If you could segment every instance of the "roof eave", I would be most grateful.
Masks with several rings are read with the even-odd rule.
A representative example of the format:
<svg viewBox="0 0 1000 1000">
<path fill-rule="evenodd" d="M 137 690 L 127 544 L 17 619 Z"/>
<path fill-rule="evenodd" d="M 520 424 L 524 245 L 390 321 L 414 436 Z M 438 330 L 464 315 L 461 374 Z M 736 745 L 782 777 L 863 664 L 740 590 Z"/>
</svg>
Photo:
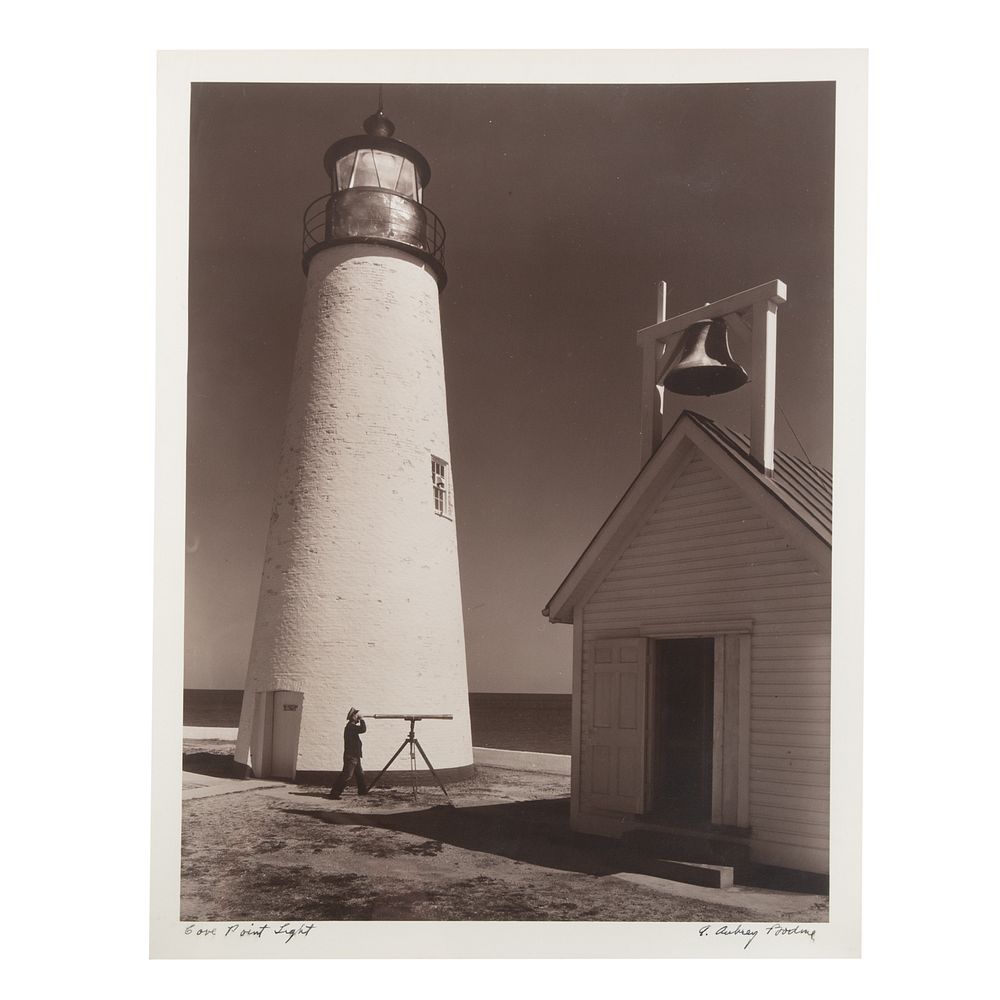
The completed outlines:
<svg viewBox="0 0 1000 1000">
<path fill-rule="evenodd" d="M 739 469 L 808 532 L 808 536 L 821 543 L 829 551 L 832 547 L 832 540 L 828 532 L 798 511 L 776 488 L 772 480 L 753 466 L 750 459 L 740 455 L 697 419 L 698 415 L 686 410 L 679 416 L 652 455 L 626 490 L 545 607 L 543 613 L 551 623 L 573 623 L 575 605 L 590 588 L 595 567 L 607 549 L 644 507 L 643 499 L 654 487 L 659 478 L 668 474 L 669 461 L 677 452 L 683 442 L 687 441 L 707 455 L 714 451 Z"/>
<path fill-rule="evenodd" d="M 553 623 L 571 624 L 579 591 L 586 589 L 589 575 L 596 562 L 641 505 L 641 500 L 653 486 L 687 436 L 683 424 L 688 415 L 685 410 L 678 418 L 635 478 L 628 486 L 615 506 L 592 538 L 543 610 L 543 614 Z"/>
</svg>

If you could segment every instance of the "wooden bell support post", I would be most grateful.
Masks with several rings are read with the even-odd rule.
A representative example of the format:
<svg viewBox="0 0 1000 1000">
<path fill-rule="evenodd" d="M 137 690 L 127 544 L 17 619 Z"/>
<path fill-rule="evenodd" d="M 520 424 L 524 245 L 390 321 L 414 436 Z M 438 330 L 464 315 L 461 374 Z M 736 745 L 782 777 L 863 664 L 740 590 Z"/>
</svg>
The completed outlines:
<svg viewBox="0 0 1000 1000">
<path fill-rule="evenodd" d="M 751 427 L 751 457 L 766 476 L 773 474 L 776 355 L 776 323 L 777 307 L 788 299 L 785 282 L 776 279 L 670 318 L 666 318 L 666 282 L 658 283 L 658 322 L 637 332 L 637 342 L 642 351 L 640 467 L 648 461 L 662 438 L 662 380 L 679 352 L 683 332 L 694 322 L 724 318 L 730 330 L 751 342 L 749 369 L 752 398 Z"/>
</svg>

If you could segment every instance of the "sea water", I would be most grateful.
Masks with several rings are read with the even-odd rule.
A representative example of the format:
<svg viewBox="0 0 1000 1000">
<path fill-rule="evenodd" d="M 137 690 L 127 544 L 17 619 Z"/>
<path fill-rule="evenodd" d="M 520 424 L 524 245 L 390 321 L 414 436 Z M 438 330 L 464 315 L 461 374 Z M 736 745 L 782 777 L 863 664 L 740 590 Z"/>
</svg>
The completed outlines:
<svg viewBox="0 0 1000 1000">
<path fill-rule="evenodd" d="M 482 747 L 566 754 L 570 754 L 571 694 L 523 694 L 469 693 L 473 745 Z M 215 690 L 192 689 L 184 691 L 183 724 L 187 726 L 233 728 L 238 727 L 243 693 L 239 690 Z"/>
</svg>

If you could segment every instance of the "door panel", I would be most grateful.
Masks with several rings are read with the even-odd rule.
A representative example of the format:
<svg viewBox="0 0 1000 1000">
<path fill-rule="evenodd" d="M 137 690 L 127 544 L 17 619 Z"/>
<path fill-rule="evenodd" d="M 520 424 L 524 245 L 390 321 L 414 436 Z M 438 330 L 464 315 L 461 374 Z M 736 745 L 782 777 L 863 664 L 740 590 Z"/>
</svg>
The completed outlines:
<svg viewBox="0 0 1000 1000">
<path fill-rule="evenodd" d="M 638 637 L 595 641 L 585 648 L 585 669 L 589 674 L 592 695 L 585 711 L 582 754 L 582 792 L 588 807 L 639 814 L 644 810 L 646 705 L 647 641 Z"/>
<path fill-rule="evenodd" d="M 641 777 L 640 756 L 637 749 L 629 747 L 620 747 L 618 753 L 617 791 L 620 795 L 629 796 L 638 796 L 641 788 Z M 641 802 L 635 812 L 641 811 Z"/>
<path fill-rule="evenodd" d="M 612 754 L 610 746 L 592 746 L 591 757 L 590 790 L 593 794 L 607 796 L 611 791 L 611 764 Z"/>
<path fill-rule="evenodd" d="M 639 701 L 637 677 L 632 673 L 619 673 L 618 730 L 635 730 L 638 726 L 641 715 L 641 705 Z"/>
<path fill-rule="evenodd" d="M 282 778 L 294 781 L 297 763 L 298 744 L 301 721 L 303 696 L 301 692 L 275 691 L 273 695 L 273 717 L 271 766 L 269 777 Z"/>
<path fill-rule="evenodd" d="M 601 728 L 611 728 L 613 720 L 612 712 L 614 701 L 614 691 L 615 675 L 607 670 L 594 673 L 594 683 L 593 726 Z"/>
</svg>

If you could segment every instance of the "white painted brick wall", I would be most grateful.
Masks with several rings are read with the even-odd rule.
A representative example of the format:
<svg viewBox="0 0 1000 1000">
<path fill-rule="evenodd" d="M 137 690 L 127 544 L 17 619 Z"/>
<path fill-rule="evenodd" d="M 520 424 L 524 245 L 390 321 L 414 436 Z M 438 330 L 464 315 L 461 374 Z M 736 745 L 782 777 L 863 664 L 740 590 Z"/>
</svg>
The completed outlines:
<svg viewBox="0 0 1000 1000">
<path fill-rule="evenodd" d="M 469 765 L 473 761 L 455 524 L 435 514 L 430 456 L 450 461 L 437 283 L 430 272 L 409 255 L 391 248 L 351 246 L 326 249 L 311 261 L 290 397 L 287 427 L 268 539 L 236 759 L 246 762 L 255 691 L 284 689 L 304 692 L 298 763 L 299 770 L 339 770 L 342 756 L 342 733 L 348 707 L 356 705 L 365 713 L 452 713 L 455 720 L 419 722 L 416 733 L 436 769 Z M 364 741 L 366 770 L 380 770 L 407 733 L 404 722 L 371 720 Z M 402 754 L 393 769 L 409 768 L 408 755 Z"/>
</svg>

